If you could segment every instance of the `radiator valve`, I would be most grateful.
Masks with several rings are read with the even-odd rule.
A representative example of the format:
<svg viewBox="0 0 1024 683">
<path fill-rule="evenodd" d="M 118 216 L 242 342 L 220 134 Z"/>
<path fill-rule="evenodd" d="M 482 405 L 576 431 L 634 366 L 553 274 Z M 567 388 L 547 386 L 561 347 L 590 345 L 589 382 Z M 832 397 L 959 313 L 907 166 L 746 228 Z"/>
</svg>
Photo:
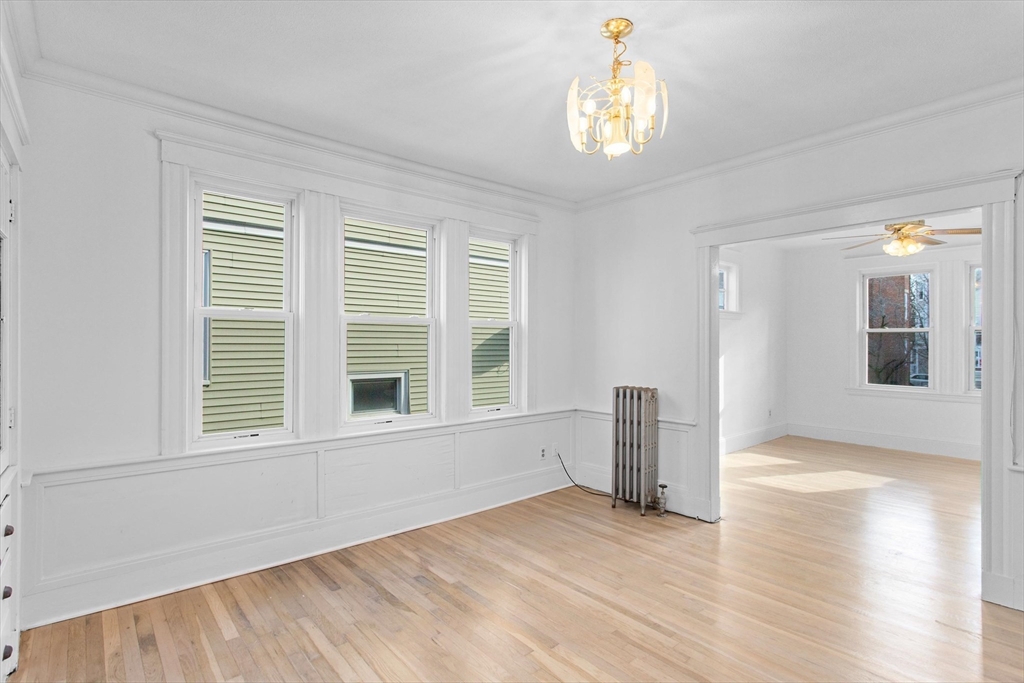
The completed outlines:
<svg viewBox="0 0 1024 683">
<path fill-rule="evenodd" d="M 666 494 L 667 484 L 659 484 L 659 488 L 660 490 L 655 502 L 658 509 L 658 517 L 666 517 Z"/>
</svg>

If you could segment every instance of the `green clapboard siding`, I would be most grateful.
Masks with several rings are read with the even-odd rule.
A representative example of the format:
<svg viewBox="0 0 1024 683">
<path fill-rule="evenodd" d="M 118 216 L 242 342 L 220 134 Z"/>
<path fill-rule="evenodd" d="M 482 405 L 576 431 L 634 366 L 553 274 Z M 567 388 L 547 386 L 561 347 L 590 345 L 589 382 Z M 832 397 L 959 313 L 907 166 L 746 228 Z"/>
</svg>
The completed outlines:
<svg viewBox="0 0 1024 683">
<path fill-rule="evenodd" d="M 469 242 L 469 314 L 471 319 L 510 320 L 510 266 L 511 244 L 471 238 Z M 472 331 L 472 404 L 474 408 L 509 404 L 511 400 L 510 389 L 510 330 L 506 328 L 474 327 Z"/>
<path fill-rule="evenodd" d="M 210 322 L 210 383 L 203 388 L 203 433 L 214 433 L 282 427 L 284 423 L 285 327 L 283 321 L 224 319 L 213 318 Z M 211 253 L 210 306 L 217 307 L 282 310 L 283 302 L 284 266 L 284 205 L 211 193 L 203 193 L 203 248 Z"/>
<path fill-rule="evenodd" d="M 472 403 L 474 408 L 510 404 L 510 328 L 473 327 L 472 332 Z"/>
<path fill-rule="evenodd" d="M 428 412 L 428 344 L 429 328 L 425 325 L 400 325 L 352 323 L 347 325 L 347 370 L 350 375 L 367 372 L 379 373 L 409 371 L 410 414 Z"/>
<path fill-rule="evenodd" d="M 509 266 L 510 244 L 476 239 L 469 239 L 469 314 L 471 319 L 483 319 L 506 320 L 510 318 L 510 270 Z"/>
<path fill-rule="evenodd" d="M 349 314 L 363 314 L 406 317 L 411 316 L 425 317 L 427 312 L 427 286 L 426 231 L 348 220 L 345 225 L 344 281 L 345 312 Z"/>
<path fill-rule="evenodd" d="M 223 319 L 214 318 L 210 320 L 211 334 L 211 383 L 203 388 L 203 433 L 211 433 L 284 426 L 285 324 L 281 321 Z"/>
</svg>

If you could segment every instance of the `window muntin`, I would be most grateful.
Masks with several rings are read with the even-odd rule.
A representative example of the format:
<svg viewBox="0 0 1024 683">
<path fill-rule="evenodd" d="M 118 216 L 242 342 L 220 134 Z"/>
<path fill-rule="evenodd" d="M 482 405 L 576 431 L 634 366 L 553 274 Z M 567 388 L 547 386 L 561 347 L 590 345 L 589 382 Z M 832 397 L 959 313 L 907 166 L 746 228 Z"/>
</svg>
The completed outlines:
<svg viewBox="0 0 1024 683">
<path fill-rule="evenodd" d="M 865 303 L 866 369 L 865 380 L 866 384 L 910 387 L 930 387 L 929 360 L 930 326 L 930 273 L 910 273 L 896 275 L 865 278 Z"/>
<path fill-rule="evenodd" d="M 431 415 L 432 342 L 435 322 L 432 316 L 430 277 L 430 229 L 405 227 L 348 218 L 344 225 L 343 303 L 346 379 L 346 418 L 352 420 L 389 415 Z M 392 377 L 390 383 L 378 380 Z"/>
<path fill-rule="evenodd" d="M 486 409 L 493 412 L 515 404 L 513 373 L 515 363 L 514 344 L 517 324 L 514 299 L 515 247 L 512 242 L 470 236 L 468 247 L 469 259 L 469 275 L 468 290 L 471 344 L 471 405 L 473 409 Z"/>
<path fill-rule="evenodd" d="M 982 390 L 982 317 L 983 310 L 982 303 L 983 290 L 982 285 L 982 267 L 975 265 L 970 267 L 970 326 L 969 333 L 970 363 L 971 373 L 969 387 L 975 390 Z"/>
<path fill-rule="evenodd" d="M 197 394 L 195 418 L 197 438 L 256 437 L 264 433 L 290 431 L 288 346 L 292 322 L 288 252 L 291 216 L 290 203 L 205 188 L 200 192 L 198 268 L 196 299 L 196 340 Z"/>
</svg>

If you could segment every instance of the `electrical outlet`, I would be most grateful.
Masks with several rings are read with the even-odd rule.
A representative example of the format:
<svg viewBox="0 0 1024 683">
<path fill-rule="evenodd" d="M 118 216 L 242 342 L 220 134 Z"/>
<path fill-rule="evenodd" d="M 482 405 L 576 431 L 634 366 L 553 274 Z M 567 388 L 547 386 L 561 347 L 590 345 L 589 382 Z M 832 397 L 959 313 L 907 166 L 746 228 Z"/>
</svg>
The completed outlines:
<svg viewBox="0 0 1024 683">
<path fill-rule="evenodd" d="M 771 418 L 772 416 L 772 411 L 770 408 L 768 411 L 768 417 Z"/>
<path fill-rule="evenodd" d="M 558 444 L 557 442 L 553 442 L 551 445 L 551 453 L 557 456 L 559 455 Z"/>
<path fill-rule="evenodd" d="M 540 450 L 540 460 L 545 462 L 547 454 L 547 450 L 545 447 L 541 447 Z"/>
</svg>

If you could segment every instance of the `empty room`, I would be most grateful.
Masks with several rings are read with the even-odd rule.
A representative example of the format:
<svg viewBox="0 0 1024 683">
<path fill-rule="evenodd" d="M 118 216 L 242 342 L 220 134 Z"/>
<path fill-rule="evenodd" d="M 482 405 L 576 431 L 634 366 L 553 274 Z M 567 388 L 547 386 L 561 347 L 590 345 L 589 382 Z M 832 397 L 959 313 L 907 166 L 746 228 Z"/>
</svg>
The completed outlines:
<svg viewBox="0 0 1024 683">
<path fill-rule="evenodd" d="M 0 681 L 1024 681 L 1024 2 L 598 2 L 255 0 L 0 0 Z"/>
</svg>

